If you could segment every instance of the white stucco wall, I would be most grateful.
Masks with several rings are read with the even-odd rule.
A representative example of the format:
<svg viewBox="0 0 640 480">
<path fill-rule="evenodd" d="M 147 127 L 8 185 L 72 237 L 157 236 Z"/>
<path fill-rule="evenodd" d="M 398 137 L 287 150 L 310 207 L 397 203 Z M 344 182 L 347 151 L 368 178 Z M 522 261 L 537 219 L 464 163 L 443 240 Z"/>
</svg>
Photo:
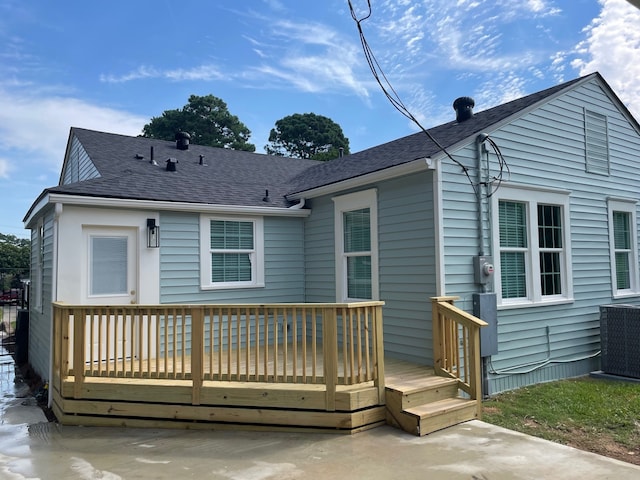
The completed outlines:
<svg viewBox="0 0 640 480">
<path fill-rule="evenodd" d="M 57 278 L 54 300 L 72 304 L 87 303 L 88 275 L 88 246 L 87 237 L 83 232 L 89 228 L 106 230 L 118 228 L 124 228 L 133 233 L 137 249 L 135 270 L 137 278 L 135 287 L 137 304 L 159 304 L 159 248 L 147 248 L 147 233 L 146 222 L 147 218 L 155 218 L 158 223 L 159 216 L 157 212 L 126 210 L 117 210 L 65 205 L 59 215 L 56 244 L 57 250 Z"/>
</svg>

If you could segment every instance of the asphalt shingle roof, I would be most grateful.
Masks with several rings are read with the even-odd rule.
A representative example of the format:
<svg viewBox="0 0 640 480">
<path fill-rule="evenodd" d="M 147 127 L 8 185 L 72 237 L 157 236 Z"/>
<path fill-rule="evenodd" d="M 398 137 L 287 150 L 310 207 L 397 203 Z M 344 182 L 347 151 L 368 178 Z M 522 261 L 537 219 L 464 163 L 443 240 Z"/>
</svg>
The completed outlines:
<svg viewBox="0 0 640 480">
<path fill-rule="evenodd" d="M 72 134 L 78 138 L 100 174 L 100 178 L 54 187 L 48 192 L 101 197 L 211 204 L 274 207 L 286 207 L 291 205 L 284 197 L 288 191 L 288 181 L 292 176 L 320 162 L 309 160 L 286 158 L 206 146 L 190 145 L 188 150 L 177 150 L 175 142 L 139 137 L 132 137 L 77 128 L 72 128 Z M 177 160 L 175 172 L 166 171 L 166 162 L 170 157 Z M 157 166 L 150 164 L 152 147 Z M 263 200 L 268 189 L 270 202 Z M 200 165 L 200 155 L 204 155 L 203 159 L 206 166 Z M 145 157 L 140 159 L 136 155 Z"/>
<path fill-rule="evenodd" d="M 191 144 L 188 150 L 178 150 L 174 142 L 100 132 L 73 127 L 71 133 L 79 139 L 100 174 L 98 178 L 50 188 L 44 192 L 113 198 L 245 206 L 278 207 L 285 208 L 292 205 L 285 196 L 340 182 L 437 154 L 442 150 L 423 131 L 350 155 L 326 162 L 281 157 Z M 587 78 L 600 75 L 596 73 L 588 75 L 477 113 L 469 120 L 459 123 L 453 121 L 428 129 L 430 133 L 445 149 L 474 137 L 490 127 Z M 170 157 L 177 160 L 176 172 L 166 171 L 166 162 Z M 152 146 L 157 167 L 150 163 L 150 154 Z M 200 165 L 200 155 L 204 155 L 205 166 Z M 268 189 L 270 202 L 263 201 Z"/>
<path fill-rule="evenodd" d="M 324 162 L 306 169 L 291 180 L 292 186 L 291 194 L 296 193 L 371 173 L 419 159 L 431 157 L 442 150 L 423 131 L 363 151 L 328 162 Z M 586 78 L 582 77 L 512 101 L 474 114 L 470 119 L 460 123 L 452 121 L 427 130 L 443 148 L 448 148 L 466 139 L 474 137 L 493 125 Z M 456 116 L 452 111 L 452 117 Z"/>
</svg>

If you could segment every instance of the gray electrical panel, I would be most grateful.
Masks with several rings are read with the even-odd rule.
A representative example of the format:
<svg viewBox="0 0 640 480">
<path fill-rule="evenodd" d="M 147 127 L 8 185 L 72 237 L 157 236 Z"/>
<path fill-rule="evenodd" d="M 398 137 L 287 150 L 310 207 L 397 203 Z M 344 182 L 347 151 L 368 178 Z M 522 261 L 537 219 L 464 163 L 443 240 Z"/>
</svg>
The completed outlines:
<svg viewBox="0 0 640 480">
<path fill-rule="evenodd" d="M 489 357 L 498 353 L 497 310 L 497 297 L 495 293 L 473 293 L 473 314 L 488 324 L 487 326 L 480 329 L 480 344 L 481 357 Z"/>
<path fill-rule="evenodd" d="M 474 277 L 477 284 L 486 285 L 490 285 L 493 280 L 494 271 L 493 260 L 491 256 L 473 256 Z"/>
</svg>

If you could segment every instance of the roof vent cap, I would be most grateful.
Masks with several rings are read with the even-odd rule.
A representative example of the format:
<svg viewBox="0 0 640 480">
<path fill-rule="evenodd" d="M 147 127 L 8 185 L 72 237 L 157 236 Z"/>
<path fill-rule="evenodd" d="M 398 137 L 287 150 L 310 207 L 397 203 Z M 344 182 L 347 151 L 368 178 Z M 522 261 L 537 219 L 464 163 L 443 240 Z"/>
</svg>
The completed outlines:
<svg viewBox="0 0 640 480">
<path fill-rule="evenodd" d="M 166 161 L 166 171 L 171 172 L 175 172 L 176 170 L 176 165 L 178 162 L 179 161 L 175 158 L 168 158 Z"/>
<path fill-rule="evenodd" d="M 453 107 L 456 112 L 456 122 L 460 123 L 469 119 L 473 116 L 473 107 L 475 106 L 475 102 L 473 98 L 469 97 L 459 97 L 453 102 Z"/>
<path fill-rule="evenodd" d="M 176 148 L 180 150 L 188 150 L 189 148 L 189 144 L 191 136 L 189 133 L 182 131 L 178 131 L 175 136 L 176 144 Z"/>
</svg>

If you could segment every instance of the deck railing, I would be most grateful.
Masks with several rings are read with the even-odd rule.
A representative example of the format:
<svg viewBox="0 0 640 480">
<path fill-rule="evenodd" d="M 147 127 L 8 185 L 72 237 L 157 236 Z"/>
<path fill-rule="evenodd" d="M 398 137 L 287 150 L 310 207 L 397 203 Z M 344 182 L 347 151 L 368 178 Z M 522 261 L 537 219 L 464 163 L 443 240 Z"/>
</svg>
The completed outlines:
<svg viewBox="0 0 640 480">
<path fill-rule="evenodd" d="M 480 359 L 480 329 L 488 324 L 476 317 L 460 309 L 452 303 L 460 297 L 433 297 L 432 302 L 434 361 L 434 367 L 437 374 L 458 379 L 460 388 L 468 394 L 470 398 L 478 401 L 478 413 L 480 414 L 482 396 L 481 387 L 482 377 Z"/>
<path fill-rule="evenodd" d="M 328 396 L 335 395 L 337 385 L 353 385 L 371 382 L 380 389 L 380 398 L 384 398 L 384 380 L 382 320 L 382 301 L 343 304 L 154 305 L 98 306 L 54 304 L 54 368 L 58 378 L 64 380 L 73 375 L 76 391 L 80 392 L 85 379 L 92 377 L 111 377 L 190 380 L 196 390 L 205 381 L 294 383 L 326 385 Z"/>
</svg>

